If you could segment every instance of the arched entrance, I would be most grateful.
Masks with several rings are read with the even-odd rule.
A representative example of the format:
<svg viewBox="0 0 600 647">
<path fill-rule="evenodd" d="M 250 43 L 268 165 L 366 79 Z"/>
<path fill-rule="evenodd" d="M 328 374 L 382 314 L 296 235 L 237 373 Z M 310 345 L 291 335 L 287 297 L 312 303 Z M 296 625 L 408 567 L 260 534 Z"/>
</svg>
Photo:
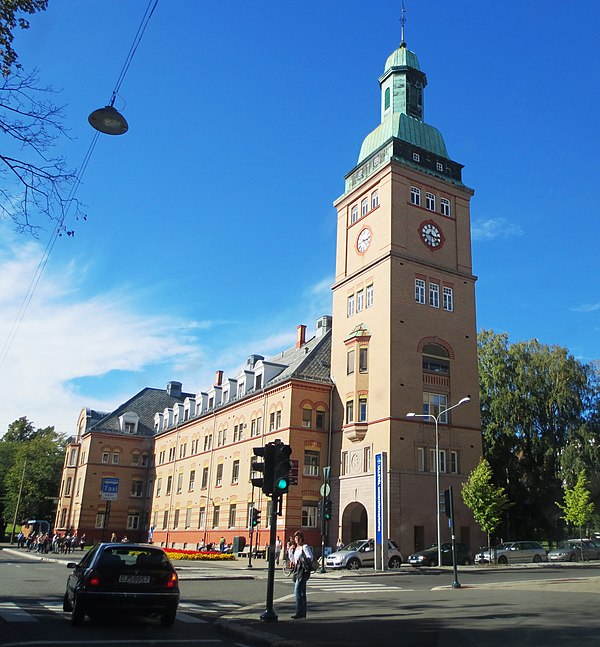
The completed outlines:
<svg viewBox="0 0 600 647">
<path fill-rule="evenodd" d="M 345 545 L 355 540 L 368 538 L 368 516 L 365 508 L 360 502 L 352 502 L 346 506 L 343 512 L 342 519 L 342 540 Z"/>
</svg>

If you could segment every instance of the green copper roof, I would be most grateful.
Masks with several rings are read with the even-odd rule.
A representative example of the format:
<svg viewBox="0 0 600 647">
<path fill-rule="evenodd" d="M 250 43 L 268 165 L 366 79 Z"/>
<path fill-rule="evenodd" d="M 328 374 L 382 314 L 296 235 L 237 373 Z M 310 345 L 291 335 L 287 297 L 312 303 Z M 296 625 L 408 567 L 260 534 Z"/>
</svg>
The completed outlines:
<svg viewBox="0 0 600 647">
<path fill-rule="evenodd" d="M 404 113 L 391 113 L 385 117 L 382 123 L 366 137 L 362 144 L 358 160 L 359 164 L 382 146 L 393 137 L 411 143 L 420 148 L 431 152 L 441 157 L 448 158 L 445 142 L 439 130 Z"/>
<path fill-rule="evenodd" d="M 415 53 L 409 50 L 405 46 L 401 46 L 389 56 L 386 62 L 384 70 L 384 74 L 394 67 L 410 67 L 420 71 L 418 59 Z"/>
</svg>

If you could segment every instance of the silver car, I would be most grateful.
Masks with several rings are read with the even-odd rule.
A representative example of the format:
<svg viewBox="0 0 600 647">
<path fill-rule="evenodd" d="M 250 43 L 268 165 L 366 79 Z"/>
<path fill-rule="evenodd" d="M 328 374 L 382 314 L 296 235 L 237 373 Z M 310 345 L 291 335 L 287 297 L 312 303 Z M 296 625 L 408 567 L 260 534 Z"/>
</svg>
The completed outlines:
<svg viewBox="0 0 600 647">
<path fill-rule="evenodd" d="M 334 569 L 339 568 L 346 568 L 352 570 L 356 570 L 362 567 L 374 567 L 375 549 L 375 543 L 373 539 L 363 539 L 354 541 L 341 549 L 329 555 L 326 559 L 326 567 Z M 392 540 L 388 540 L 388 567 L 393 569 L 401 566 L 403 560 L 397 544 Z"/>
<path fill-rule="evenodd" d="M 530 541 L 517 541 L 513 542 L 506 542 L 496 547 L 491 549 L 492 557 L 492 561 L 498 564 L 502 564 L 532 562 L 536 563 L 548 560 L 547 552 L 538 542 Z M 490 552 L 487 550 L 483 550 L 475 556 L 475 563 L 490 563 Z"/>
<path fill-rule="evenodd" d="M 583 547 L 583 561 L 600 558 L 600 548 L 596 541 L 584 539 L 582 540 L 574 539 L 561 542 L 556 549 L 551 550 L 548 554 L 548 561 L 552 562 L 565 561 L 575 562 L 576 561 L 582 561 L 582 545 Z"/>
</svg>

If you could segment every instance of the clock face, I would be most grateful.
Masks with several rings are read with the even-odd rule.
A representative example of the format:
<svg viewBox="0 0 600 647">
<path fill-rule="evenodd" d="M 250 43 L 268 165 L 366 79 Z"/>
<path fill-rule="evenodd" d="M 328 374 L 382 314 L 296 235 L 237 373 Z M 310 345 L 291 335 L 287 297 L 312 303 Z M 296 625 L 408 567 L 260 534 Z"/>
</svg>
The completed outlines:
<svg viewBox="0 0 600 647">
<path fill-rule="evenodd" d="M 429 221 L 422 223 L 419 229 L 421 238 L 426 245 L 434 249 L 440 247 L 443 241 L 443 236 L 441 231 L 437 225 L 432 221 Z"/>
<path fill-rule="evenodd" d="M 356 244 L 358 252 L 362 253 L 366 252 L 370 244 L 372 236 L 371 230 L 369 228 L 365 228 L 359 233 Z"/>
</svg>

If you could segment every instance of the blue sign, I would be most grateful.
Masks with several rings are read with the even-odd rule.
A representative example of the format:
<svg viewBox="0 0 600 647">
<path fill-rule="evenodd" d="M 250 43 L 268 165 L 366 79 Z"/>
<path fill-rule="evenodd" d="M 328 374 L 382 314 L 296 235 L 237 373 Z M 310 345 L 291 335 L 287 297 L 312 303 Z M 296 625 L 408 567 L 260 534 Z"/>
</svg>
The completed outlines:
<svg viewBox="0 0 600 647">
<path fill-rule="evenodd" d="M 376 544 L 382 545 L 384 540 L 383 535 L 383 453 L 379 453 L 375 455 L 375 526 Z"/>
<path fill-rule="evenodd" d="M 119 478 L 111 477 L 106 477 L 102 479 L 102 499 L 108 501 L 116 501 L 118 496 L 119 482 Z"/>
</svg>

